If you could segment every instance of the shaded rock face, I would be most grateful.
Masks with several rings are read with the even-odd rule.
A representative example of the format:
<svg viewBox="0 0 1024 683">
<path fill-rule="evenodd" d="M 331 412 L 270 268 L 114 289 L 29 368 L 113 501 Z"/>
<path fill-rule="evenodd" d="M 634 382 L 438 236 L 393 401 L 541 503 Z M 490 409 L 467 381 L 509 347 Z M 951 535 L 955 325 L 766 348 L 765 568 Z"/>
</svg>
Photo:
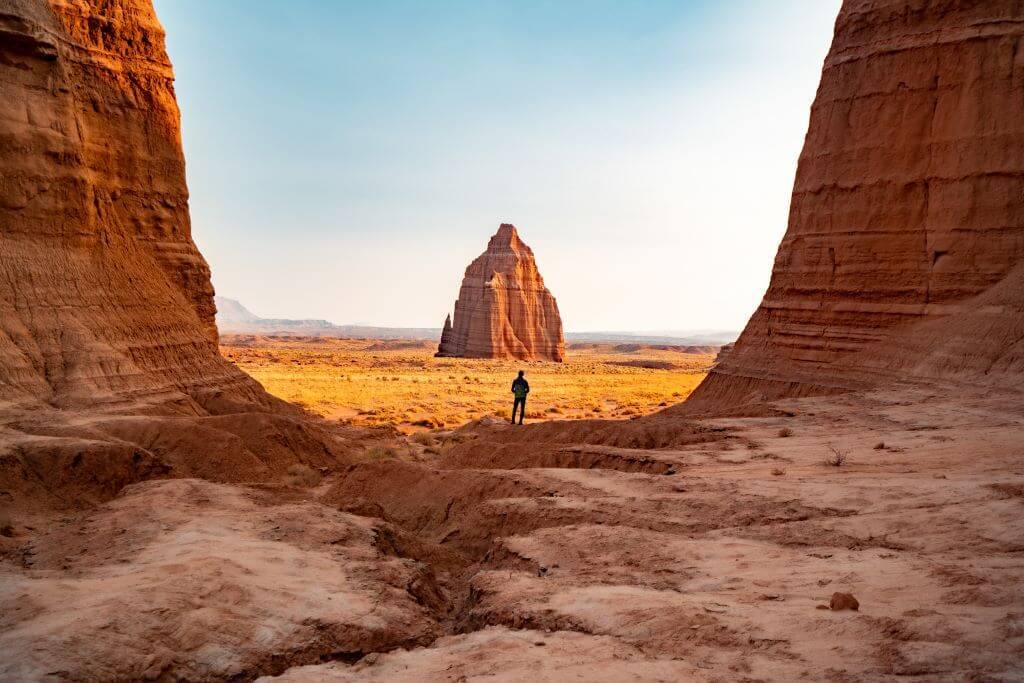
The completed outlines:
<svg viewBox="0 0 1024 683">
<path fill-rule="evenodd" d="M 0 425 L 0 487 L 5 505 L 25 510 L 41 505 L 73 509 L 109 499 L 127 484 L 149 478 L 198 476 L 225 481 L 276 481 L 297 461 L 315 467 L 334 465 L 346 457 L 347 444 L 324 426 L 264 392 L 260 385 L 218 355 L 213 295 L 208 266 L 192 242 L 177 107 L 161 28 L 149 0 L 0 0 Z"/>
<path fill-rule="evenodd" d="M 694 402 L 720 405 L 754 399 L 842 391 L 896 378 L 934 378 L 989 384 L 1019 385 L 1024 371 L 1024 49 L 1024 5 L 994 0 L 971 2 L 923 2 L 916 0 L 846 0 L 837 20 L 833 44 L 824 67 L 796 177 L 787 232 L 778 251 L 768 292 L 732 351 L 722 359 L 692 398 Z"/>
<path fill-rule="evenodd" d="M 521 241 L 514 225 L 502 224 L 490 240 L 486 251 L 472 262 L 466 270 L 455 309 L 454 319 L 446 319 L 437 355 L 444 357 L 498 358 L 562 361 L 564 354 L 564 341 L 561 321 L 556 301 L 546 287 L 539 272 L 531 249 Z"/>
<path fill-rule="evenodd" d="M 172 68 L 164 48 L 164 35 L 149 0 L 107 0 L 103 2 L 66 2 L 55 0 L 0 0 L 0 127 L 0 406 L 44 404 L 61 407 L 144 401 L 164 405 L 177 403 L 188 412 L 201 412 L 204 399 L 226 389 L 259 401 L 263 395 L 257 384 L 218 356 L 210 270 L 192 241 Z"/>
</svg>

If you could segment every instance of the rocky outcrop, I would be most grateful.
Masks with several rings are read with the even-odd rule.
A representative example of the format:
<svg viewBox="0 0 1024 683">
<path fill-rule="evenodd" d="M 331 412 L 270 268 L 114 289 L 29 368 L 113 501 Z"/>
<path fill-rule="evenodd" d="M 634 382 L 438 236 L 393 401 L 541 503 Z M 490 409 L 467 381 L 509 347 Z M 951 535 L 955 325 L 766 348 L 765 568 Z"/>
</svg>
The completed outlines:
<svg viewBox="0 0 1024 683">
<path fill-rule="evenodd" d="M 109 498 L 128 483 L 152 477 L 189 476 L 248 481 L 274 479 L 299 460 L 326 467 L 345 446 L 324 428 L 263 391 L 262 387 L 219 355 L 209 268 L 192 241 L 178 111 L 161 28 L 149 0 L 0 0 L 0 249 L 0 487 L 6 504 L 75 506 Z"/>
<path fill-rule="evenodd" d="M 228 388 L 256 400 L 262 392 L 257 384 L 218 356 L 209 268 L 192 241 L 172 69 L 164 49 L 163 32 L 148 0 L 112 0 L 100 3 L 35 0 L 1 0 L 0 9 L 0 78 L 2 82 L 0 159 L 0 401 L 21 406 L 40 402 L 62 408 L 106 402 L 201 403 L 210 395 Z"/>
<path fill-rule="evenodd" d="M 449 316 L 446 320 L 437 355 L 444 357 L 498 358 L 562 361 L 564 354 L 564 342 L 561 321 L 556 301 L 546 287 L 540 275 L 531 249 L 520 239 L 515 227 L 510 224 L 502 224 L 490 240 L 486 251 L 472 262 L 466 270 L 455 309 L 454 322 Z"/>
<path fill-rule="evenodd" d="M 1024 165 L 1024 5 L 993 0 L 941 3 L 912 0 L 846 0 L 837 21 L 833 43 L 824 67 L 796 177 L 787 232 L 779 248 L 767 294 L 731 352 L 723 357 L 693 397 L 694 403 L 722 405 L 754 399 L 842 391 L 896 378 L 924 378 L 1019 386 L 1024 370 Z"/>
</svg>

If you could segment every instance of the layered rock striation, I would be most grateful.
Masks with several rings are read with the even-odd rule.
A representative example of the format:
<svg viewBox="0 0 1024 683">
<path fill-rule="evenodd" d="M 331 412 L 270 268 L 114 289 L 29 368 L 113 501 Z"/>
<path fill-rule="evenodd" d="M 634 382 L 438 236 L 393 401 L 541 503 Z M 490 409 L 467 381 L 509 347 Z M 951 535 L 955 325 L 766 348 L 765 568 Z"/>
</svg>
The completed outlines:
<svg viewBox="0 0 1024 683">
<path fill-rule="evenodd" d="M 0 126 L 0 403 L 20 405 L 43 404 L 60 407 L 144 401 L 161 404 L 182 403 L 187 411 L 201 411 L 204 399 L 226 388 L 258 400 L 262 392 L 253 381 L 218 356 L 209 268 L 192 241 L 172 69 L 164 48 L 163 32 L 148 0 L 112 0 L 100 3 L 35 0 L 0 0 Z"/>
<path fill-rule="evenodd" d="M 561 321 L 556 300 L 545 286 L 537 267 L 532 250 L 520 239 L 515 226 L 503 223 L 489 241 L 487 249 L 467 267 L 455 307 L 454 320 L 449 316 L 445 322 L 437 355 L 442 357 L 507 358 L 523 360 L 547 360 L 561 362 L 564 356 L 564 341 Z"/>
<path fill-rule="evenodd" d="M 849 390 L 894 378 L 939 378 L 988 384 L 1020 385 L 1024 362 L 1024 115 L 1024 5 L 991 0 L 966 3 L 931 3 L 912 0 L 845 0 L 836 24 L 833 44 L 826 60 L 796 176 L 787 231 L 778 250 L 768 291 L 736 344 L 694 394 L 694 402 L 724 404 L 753 399 Z"/>
<path fill-rule="evenodd" d="M 0 273 L 0 487 L 6 504 L 75 506 L 109 498 L 126 484 L 146 478 L 171 476 L 253 481 L 278 478 L 297 460 L 321 467 L 332 462 L 344 445 L 296 409 L 268 395 L 259 384 L 219 356 L 210 270 L 192 240 L 177 105 L 163 31 L 148 0 L 0 0 Z"/>
</svg>

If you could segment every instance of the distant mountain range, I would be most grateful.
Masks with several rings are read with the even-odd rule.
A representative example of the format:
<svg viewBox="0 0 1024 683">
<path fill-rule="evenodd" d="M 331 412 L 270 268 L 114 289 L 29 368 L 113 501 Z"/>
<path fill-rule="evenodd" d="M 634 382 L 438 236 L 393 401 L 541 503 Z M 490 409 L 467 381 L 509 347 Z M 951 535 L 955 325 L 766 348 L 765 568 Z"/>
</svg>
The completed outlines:
<svg viewBox="0 0 1024 683">
<path fill-rule="evenodd" d="M 322 319 L 281 319 L 263 318 L 252 313 L 239 301 L 216 295 L 215 300 L 217 308 L 216 322 L 221 333 L 336 337 L 347 338 L 439 340 L 442 328 L 418 328 L 384 327 L 357 325 L 338 325 Z M 735 341 L 738 331 L 696 330 L 689 331 L 599 332 L 581 332 L 564 334 L 567 342 L 597 343 L 601 342 L 626 343 L 718 346 Z"/>
</svg>

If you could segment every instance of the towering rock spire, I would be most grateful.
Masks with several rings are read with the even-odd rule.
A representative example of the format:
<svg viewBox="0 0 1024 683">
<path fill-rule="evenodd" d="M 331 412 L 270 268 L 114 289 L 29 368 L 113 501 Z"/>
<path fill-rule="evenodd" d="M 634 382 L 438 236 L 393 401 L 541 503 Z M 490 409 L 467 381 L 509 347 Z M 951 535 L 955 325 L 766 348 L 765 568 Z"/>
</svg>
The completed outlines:
<svg viewBox="0 0 1024 683">
<path fill-rule="evenodd" d="M 449 316 L 446 321 L 437 356 L 562 361 L 564 354 L 562 324 L 555 299 L 545 286 L 537 268 L 532 251 L 520 238 L 515 226 L 503 223 L 490 240 L 486 251 L 468 266 L 455 307 L 454 323 Z"/>
</svg>

